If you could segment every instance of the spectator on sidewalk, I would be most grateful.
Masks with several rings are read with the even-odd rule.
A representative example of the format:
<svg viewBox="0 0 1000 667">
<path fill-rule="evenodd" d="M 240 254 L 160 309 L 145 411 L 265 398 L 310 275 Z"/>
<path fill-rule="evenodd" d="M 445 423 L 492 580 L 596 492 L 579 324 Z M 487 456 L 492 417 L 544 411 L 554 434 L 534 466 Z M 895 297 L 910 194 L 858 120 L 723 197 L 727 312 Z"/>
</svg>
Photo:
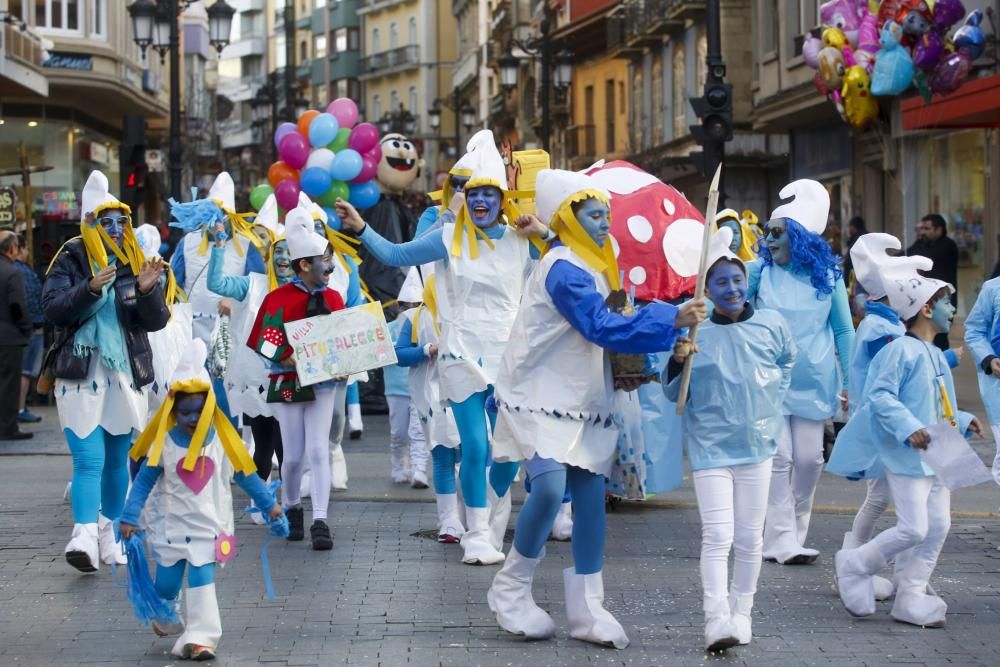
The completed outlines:
<svg viewBox="0 0 1000 667">
<path fill-rule="evenodd" d="M 17 236 L 11 231 L 0 231 L 0 439 L 14 440 L 31 439 L 32 434 L 19 431 L 17 419 L 18 403 L 18 386 L 24 350 L 31 332 L 31 325 L 27 310 L 23 275 L 14 264 L 19 252 Z"/>
<path fill-rule="evenodd" d="M 935 212 L 923 216 L 917 228 L 917 240 L 905 251 L 908 256 L 920 255 L 929 258 L 935 263 L 931 270 L 920 273 L 926 277 L 949 283 L 955 288 L 950 297 L 952 305 L 957 307 L 957 297 L 958 283 L 957 279 L 958 257 L 958 246 L 947 234 L 947 224 L 944 218 Z M 935 335 L 934 344 L 943 351 L 947 350 L 950 346 L 947 333 Z"/>
<path fill-rule="evenodd" d="M 23 355 L 18 420 L 23 423 L 36 423 L 41 421 L 41 417 L 30 412 L 27 408 L 27 397 L 32 386 L 40 374 L 44 351 L 44 330 L 45 320 L 41 305 L 42 283 L 36 271 L 28 264 L 29 254 L 27 243 L 23 237 L 18 236 L 18 252 L 15 264 L 23 274 L 28 318 L 31 323 L 32 331 Z"/>
</svg>

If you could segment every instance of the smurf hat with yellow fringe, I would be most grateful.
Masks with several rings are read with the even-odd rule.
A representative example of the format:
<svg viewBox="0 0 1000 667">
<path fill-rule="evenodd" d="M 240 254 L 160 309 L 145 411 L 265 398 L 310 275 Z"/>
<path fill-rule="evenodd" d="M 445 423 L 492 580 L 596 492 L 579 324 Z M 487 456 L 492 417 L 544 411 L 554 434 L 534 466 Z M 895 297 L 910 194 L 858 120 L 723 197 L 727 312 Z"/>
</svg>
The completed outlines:
<svg viewBox="0 0 1000 667">
<path fill-rule="evenodd" d="M 360 240 L 346 235 L 330 227 L 328 214 L 323 208 L 313 201 L 304 193 L 300 191 L 298 207 L 307 210 L 314 220 L 322 221 L 326 237 L 334 253 L 351 258 L 355 265 L 360 265 L 362 261 L 357 249 L 360 244 Z M 351 271 L 350 265 L 345 263 L 349 271 Z"/>
<path fill-rule="evenodd" d="M 758 235 L 755 229 L 758 222 L 757 216 L 750 210 L 744 210 L 742 214 L 731 208 L 727 208 L 718 212 L 716 216 L 716 230 L 722 230 L 721 224 L 729 220 L 733 220 L 739 225 L 741 232 L 741 241 L 736 253 L 739 259 L 745 262 L 751 261 L 757 257 L 754 247 L 758 239 Z"/>
<path fill-rule="evenodd" d="M 251 456 L 232 424 L 218 405 L 205 365 L 207 350 L 203 341 L 196 338 L 185 349 L 171 379 L 167 397 L 130 450 L 131 459 L 138 461 L 146 455 L 148 467 L 159 466 L 166 435 L 175 424 L 173 409 L 178 393 L 193 394 L 206 393 L 206 401 L 182 465 L 185 471 L 194 470 L 211 427 L 215 428 L 225 452 L 237 472 L 249 475 L 256 472 L 256 467 Z"/>
<path fill-rule="evenodd" d="M 122 238 L 120 246 L 113 241 L 98 221 L 102 213 L 114 209 L 121 209 L 127 216 L 131 214 L 130 207 L 120 201 L 110 193 L 108 179 L 101 171 L 92 171 L 81 193 L 81 211 L 84 215 L 80 225 L 81 235 L 93 273 L 108 266 L 108 248 L 113 252 L 122 265 L 128 265 L 136 276 L 140 271 L 145 259 L 130 221 L 122 226 Z"/>
</svg>

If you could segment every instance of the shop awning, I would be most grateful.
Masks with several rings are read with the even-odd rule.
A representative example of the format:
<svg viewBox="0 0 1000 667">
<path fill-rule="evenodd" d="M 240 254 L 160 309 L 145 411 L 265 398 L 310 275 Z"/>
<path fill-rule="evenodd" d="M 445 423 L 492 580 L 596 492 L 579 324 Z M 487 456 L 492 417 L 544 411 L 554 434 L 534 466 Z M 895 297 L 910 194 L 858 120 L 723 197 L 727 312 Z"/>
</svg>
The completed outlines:
<svg viewBox="0 0 1000 667">
<path fill-rule="evenodd" d="M 988 77 L 967 81 L 954 93 L 945 97 L 934 97 L 928 105 L 919 95 L 902 101 L 903 127 L 908 130 L 943 128 L 1000 128 L 1000 73 Z"/>
</svg>

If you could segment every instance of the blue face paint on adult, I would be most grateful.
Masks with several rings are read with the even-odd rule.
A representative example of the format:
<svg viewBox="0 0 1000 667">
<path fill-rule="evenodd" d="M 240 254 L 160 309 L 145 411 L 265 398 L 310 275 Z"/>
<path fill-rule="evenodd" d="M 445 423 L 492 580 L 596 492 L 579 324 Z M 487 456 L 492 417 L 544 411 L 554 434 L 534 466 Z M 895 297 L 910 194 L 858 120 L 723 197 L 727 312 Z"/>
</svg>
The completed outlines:
<svg viewBox="0 0 1000 667">
<path fill-rule="evenodd" d="M 503 196 L 499 188 L 492 186 L 479 186 L 465 192 L 467 209 L 473 222 L 478 228 L 489 228 L 498 222 Z"/>
<path fill-rule="evenodd" d="M 719 228 L 727 228 L 732 231 L 733 235 L 729 250 L 735 254 L 742 244 L 742 230 L 739 222 L 729 219 L 723 222 L 722 222 Z"/>
<path fill-rule="evenodd" d="M 272 259 L 274 266 L 274 271 L 280 285 L 285 284 L 294 277 L 294 272 L 290 253 L 287 244 L 286 240 L 280 240 L 274 244 L 272 252 Z"/>
<path fill-rule="evenodd" d="M 207 396 L 204 392 L 195 394 L 181 394 L 174 405 L 173 411 L 176 422 L 183 432 L 189 436 L 193 436 L 199 420 L 206 403 Z"/>
<path fill-rule="evenodd" d="M 763 228 L 764 235 L 761 241 L 768 249 L 775 264 L 783 265 L 789 263 L 791 256 L 789 245 L 790 240 L 787 229 L 787 224 L 785 218 L 779 218 L 768 221 Z"/>
<path fill-rule="evenodd" d="M 120 246 L 123 236 L 123 230 L 125 225 L 130 223 L 130 216 L 126 215 L 121 209 L 114 208 L 103 211 L 97 219 L 97 224 L 101 225 L 115 245 Z"/>
<path fill-rule="evenodd" d="M 946 296 L 939 299 L 935 304 L 933 309 L 931 318 L 934 325 L 939 333 L 946 333 L 950 330 L 956 311 L 949 298 Z"/>
<path fill-rule="evenodd" d="M 610 230 L 610 211 L 608 205 L 596 198 L 589 198 L 573 207 L 575 215 L 583 228 L 599 247 L 603 247 L 607 241 Z"/>
<path fill-rule="evenodd" d="M 713 266 L 708 275 L 706 282 L 706 290 L 716 309 L 719 313 L 730 317 L 738 317 L 742 312 L 746 303 L 747 292 L 748 288 L 746 275 L 743 269 L 733 261 L 720 261 Z"/>
</svg>

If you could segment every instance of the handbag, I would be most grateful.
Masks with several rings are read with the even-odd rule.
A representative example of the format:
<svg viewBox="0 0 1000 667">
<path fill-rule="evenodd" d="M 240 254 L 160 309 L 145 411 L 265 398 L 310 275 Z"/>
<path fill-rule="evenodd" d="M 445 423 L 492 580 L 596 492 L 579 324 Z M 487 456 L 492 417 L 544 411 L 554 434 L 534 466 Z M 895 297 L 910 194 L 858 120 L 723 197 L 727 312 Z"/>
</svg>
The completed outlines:
<svg viewBox="0 0 1000 667">
<path fill-rule="evenodd" d="M 43 359 L 42 368 L 37 383 L 37 393 L 44 395 L 50 393 L 56 378 L 72 380 L 78 380 L 87 379 L 89 372 L 89 367 L 92 355 L 82 358 L 74 356 L 72 342 L 77 332 L 89 318 L 69 327 L 58 329 L 54 340 L 47 350 Z"/>
</svg>

